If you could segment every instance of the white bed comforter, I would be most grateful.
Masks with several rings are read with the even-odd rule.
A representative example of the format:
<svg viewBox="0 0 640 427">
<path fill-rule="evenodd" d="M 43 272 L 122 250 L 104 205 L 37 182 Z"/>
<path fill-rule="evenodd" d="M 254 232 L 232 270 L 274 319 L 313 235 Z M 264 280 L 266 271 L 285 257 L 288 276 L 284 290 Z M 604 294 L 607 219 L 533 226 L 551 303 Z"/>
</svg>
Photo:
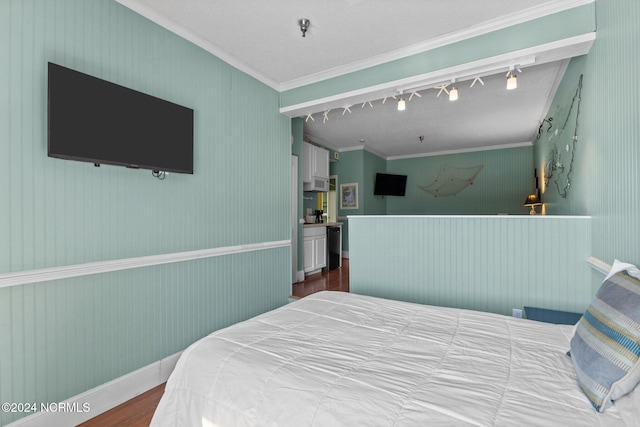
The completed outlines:
<svg viewBox="0 0 640 427">
<path fill-rule="evenodd" d="M 165 393 L 153 418 L 152 426 L 331 426 L 613 426 L 625 426 L 620 410 L 615 406 L 603 414 L 597 414 L 577 386 L 570 359 L 566 355 L 573 326 L 554 325 L 472 311 L 420 305 L 336 292 L 322 292 L 207 336 L 185 350 L 167 384 Z"/>
</svg>

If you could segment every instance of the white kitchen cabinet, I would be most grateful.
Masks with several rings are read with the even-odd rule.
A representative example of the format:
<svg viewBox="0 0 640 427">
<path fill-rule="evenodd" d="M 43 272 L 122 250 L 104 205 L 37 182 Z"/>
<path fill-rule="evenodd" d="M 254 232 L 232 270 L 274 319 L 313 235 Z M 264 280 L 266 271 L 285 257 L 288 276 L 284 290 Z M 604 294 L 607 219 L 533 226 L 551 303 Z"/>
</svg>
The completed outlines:
<svg viewBox="0 0 640 427">
<path fill-rule="evenodd" d="M 329 151 L 305 142 L 303 145 L 303 191 L 328 191 L 329 171 Z"/>
<path fill-rule="evenodd" d="M 324 234 L 320 237 L 318 237 L 313 240 L 314 244 L 314 265 L 315 269 L 318 269 L 326 267 L 327 238 L 326 237 L 326 228 L 322 227 Z"/>
<path fill-rule="evenodd" d="M 303 165 L 303 183 L 307 184 L 312 182 L 313 174 L 313 146 L 310 144 L 305 142 L 303 145 L 303 159 L 302 157 Z"/>
<path fill-rule="evenodd" d="M 304 262 L 304 272 L 306 273 L 314 270 L 315 261 L 314 258 L 314 248 L 315 246 L 313 238 L 307 237 L 306 234 L 303 240 Z"/>
<path fill-rule="evenodd" d="M 304 230 L 303 244 L 304 258 L 304 273 L 314 273 L 319 271 L 326 266 L 327 244 L 326 227 L 322 226 L 317 226 L 315 227 L 305 227 Z"/>
<path fill-rule="evenodd" d="M 328 150 L 319 147 L 313 146 L 313 176 L 319 178 L 324 178 L 329 179 L 329 159 L 330 155 Z"/>
</svg>

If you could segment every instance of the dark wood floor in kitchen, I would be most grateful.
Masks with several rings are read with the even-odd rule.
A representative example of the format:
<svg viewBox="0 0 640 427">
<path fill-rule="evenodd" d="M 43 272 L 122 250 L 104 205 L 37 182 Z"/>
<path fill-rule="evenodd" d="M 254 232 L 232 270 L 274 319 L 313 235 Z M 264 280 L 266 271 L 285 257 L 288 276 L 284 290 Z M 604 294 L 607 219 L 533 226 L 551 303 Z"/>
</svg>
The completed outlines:
<svg viewBox="0 0 640 427">
<path fill-rule="evenodd" d="M 156 407 L 164 391 L 165 383 L 154 388 L 80 425 L 82 427 L 112 427 L 116 426 L 137 427 L 148 427 Z M 349 292 L 349 259 L 343 259 L 341 268 L 326 272 L 326 271 L 305 277 L 304 281 L 292 285 L 292 297 L 301 298 L 316 292 L 327 290 Z"/>
<path fill-rule="evenodd" d="M 339 291 L 349 292 L 349 259 L 342 259 L 342 266 L 341 268 L 328 271 L 324 271 L 313 275 L 307 276 L 303 282 L 300 282 L 293 285 L 292 295 L 295 297 L 303 297 L 316 292 L 324 290 Z"/>
</svg>

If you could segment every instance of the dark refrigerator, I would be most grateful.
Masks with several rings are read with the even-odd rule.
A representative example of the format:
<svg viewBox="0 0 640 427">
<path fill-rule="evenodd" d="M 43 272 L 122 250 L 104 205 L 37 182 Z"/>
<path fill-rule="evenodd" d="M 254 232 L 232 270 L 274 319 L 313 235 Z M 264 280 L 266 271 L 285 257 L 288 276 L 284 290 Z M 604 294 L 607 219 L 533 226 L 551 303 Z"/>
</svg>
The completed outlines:
<svg viewBox="0 0 640 427">
<path fill-rule="evenodd" d="M 341 227 L 335 226 L 327 226 L 327 244 L 328 248 L 327 252 L 328 256 L 327 266 L 327 270 L 332 270 L 336 269 L 340 267 L 341 250 L 340 243 L 340 233 Z"/>
</svg>

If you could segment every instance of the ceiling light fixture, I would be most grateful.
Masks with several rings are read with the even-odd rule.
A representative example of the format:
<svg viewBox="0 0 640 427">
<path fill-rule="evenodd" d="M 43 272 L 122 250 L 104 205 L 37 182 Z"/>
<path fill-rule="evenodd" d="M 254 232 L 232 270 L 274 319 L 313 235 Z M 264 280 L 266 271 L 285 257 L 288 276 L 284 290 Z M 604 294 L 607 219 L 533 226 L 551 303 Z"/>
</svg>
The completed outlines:
<svg viewBox="0 0 640 427">
<path fill-rule="evenodd" d="M 404 99 L 401 95 L 402 95 L 402 91 L 400 91 L 399 96 L 400 94 L 400 99 L 398 101 L 397 106 L 397 110 L 400 111 L 404 111 L 406 108 L 406 104 Z"/>
<path fill-rule="evenodd" d="M 302 37 L 306 37 L 306 32 L 308 29 L 310 25 L 310 21 L 309 19 L 305 19 L 303 18 L 298 21 L 299 26 L 302 33 Z"/>
<path fill-rule="evenodd" d="M 449 99 L 450 101 L 454 101 L 458 100 L 458 90 L 455 86 L 455 79 L 452 79 L 451 84 L 452 82 L 452 87 L 449 91 Z"/>
<path fill-rule="evenodd" d="M 507 74 L 507 80 L 506 89 L 508 90 L 512 90 L 517 88 L 517 77 L 514 73 L 514 66 L 510 66 L 510 68 Z"/>
<path fill-rule="evenodd" d="M 507 79 L 507 83 L 506 88 L 508 90 L 512 90 L 517 88 L 517 77 L 515 74 L 511 74 Z"/>
<path fill-rule="evenodd" d="M 483 77 L 490 76 L 508 70 L 506 77 L 511 77 L 512 75 L 517 78 L 514 72 L 522 73 L 521 67 L 535 64 L 536 60 L 535 55 L 514 60 L 502 61 L 497 62 L 478 67 L 471 68 L 449 75 L 447 83 L 438 83 L 439 79 L 435 82 L 428 80 L 417 81 L 413 84 L 399 88 L 395 88 L 395 90 L 402 90 L 406 92 L 421 92 L 425 90 L 432 89 L 438 90 L 437 97 L 444 93 L 448 95 L 453 82 L 470 81 L 470 87 L 475 87 L 478 83 L 484 87 Z"/>
<path fill-rule="evenodd" d="M 450 101 L 454 101 L 458 100 L 458 90 L 454 85 L 451 90 L 449 92 L 449 99 Z"/>
</svg>

